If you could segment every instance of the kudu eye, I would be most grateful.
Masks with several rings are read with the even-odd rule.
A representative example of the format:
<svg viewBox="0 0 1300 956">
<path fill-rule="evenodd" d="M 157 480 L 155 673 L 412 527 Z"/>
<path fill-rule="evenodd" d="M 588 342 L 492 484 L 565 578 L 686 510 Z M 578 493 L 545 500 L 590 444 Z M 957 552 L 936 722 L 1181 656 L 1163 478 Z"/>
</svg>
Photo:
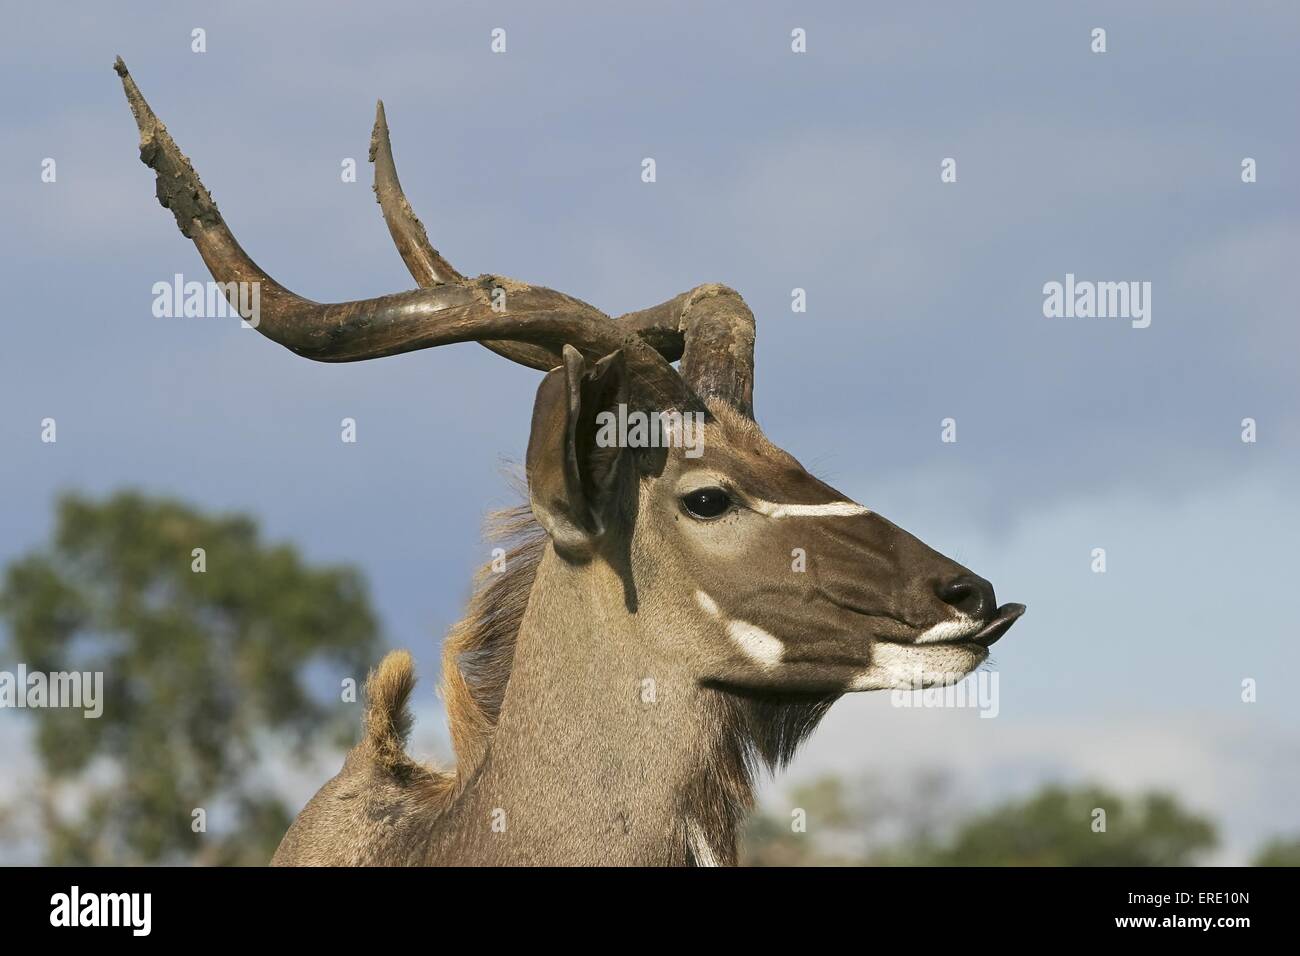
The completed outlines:
<svg viewBox="0 0 1300 956">
<path fill-rule="evenodd" d="M 714 487 L 695 490 L 682 496 L 682 503 L 685 508 L 692 516 L 702 519 L 711 519 L 719 517 L 727 511 L 731 504 L 731 498 L 723 489 Z"/>
</svg>

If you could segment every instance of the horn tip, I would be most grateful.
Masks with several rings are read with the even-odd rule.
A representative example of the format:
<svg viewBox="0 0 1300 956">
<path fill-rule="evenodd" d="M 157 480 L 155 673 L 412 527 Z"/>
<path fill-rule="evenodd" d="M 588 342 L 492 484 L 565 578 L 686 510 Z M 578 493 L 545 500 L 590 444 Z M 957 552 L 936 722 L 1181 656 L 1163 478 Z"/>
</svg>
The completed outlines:
<svg viewBox="0 0 1300 956">
<path fill-rule="evenodd" d="M 140 133 L 140 160 L 156 174 L 157 196 L 159 203 L 172 212 L 183 235 L 195 239 L 195 229 L 222 223 L 215 203 L 201 182 L 196 172 L 147 103 L 119 55 L 113 67 L 121 78 L 126 96 Z"/>
<path fill-rule="evenodd" d="M 124 91 L 138 128 L 143 138 L 150 134 L 152 130 L 158 123 L 157 118 L 141 93 L 122 58 L 117 56 L 114 63 L 114 69 L 121 80 Z"/>
<path fill-rule="evenodd" d="M 381 150 L 387 152 L 389 148 L 386 144 L 388 140 L 388 129 L 383 101 L 380 98 L 377 102 L 375 119 L 370 143 L 368 159 L 373 165 Z"/>
</svg>

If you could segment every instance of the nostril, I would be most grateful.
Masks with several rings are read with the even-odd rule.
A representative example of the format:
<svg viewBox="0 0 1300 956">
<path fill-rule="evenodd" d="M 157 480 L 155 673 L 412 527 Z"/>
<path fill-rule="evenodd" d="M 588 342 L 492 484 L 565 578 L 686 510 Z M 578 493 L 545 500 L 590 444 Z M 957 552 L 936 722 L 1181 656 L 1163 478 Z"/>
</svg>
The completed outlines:
<svg viewBox="0 0 1300 956">
<path fill-rule="evenodd" d="M 975 575 L 962 575 L 942 586 L 938 592 L 941 599 L 958 610 L 977 619 L 987 619 L 995 613 L 997 606 L 993 587 L 989 581 Z"/>
</svg>

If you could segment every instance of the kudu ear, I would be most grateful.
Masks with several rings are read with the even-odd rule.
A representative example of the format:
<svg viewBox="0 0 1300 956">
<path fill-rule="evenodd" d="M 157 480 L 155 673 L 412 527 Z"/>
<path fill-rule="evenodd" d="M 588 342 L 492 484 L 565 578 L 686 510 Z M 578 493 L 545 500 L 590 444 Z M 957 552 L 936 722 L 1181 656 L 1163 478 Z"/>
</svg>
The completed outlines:
<svg viewBox="0 0 1300 956">
<path fill-rule="evenodd" d="M 623 451 L 618 447 L 600 447 L 596 442 L 600 412 L 617 413 L 619 404 L 626 404 L 628 384 L 623 351 L 616 351 L 589 366 L 577 349 L 566 345 L 563 350 L 564 364 L 548 373 L 539 387 L 534 406 L 526 463 L 530 501 L 534 515 L 550 536 L 558 554 L 572 560 L 585 560 L 594 553 L 617 505 L 615 493 Z"/>
</svg>

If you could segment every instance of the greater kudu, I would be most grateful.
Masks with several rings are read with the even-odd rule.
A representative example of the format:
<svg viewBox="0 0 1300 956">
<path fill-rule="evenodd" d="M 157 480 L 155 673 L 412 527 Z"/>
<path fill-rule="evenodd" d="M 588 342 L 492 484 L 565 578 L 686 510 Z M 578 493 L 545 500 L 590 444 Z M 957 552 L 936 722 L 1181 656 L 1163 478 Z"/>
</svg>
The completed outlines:
<svg viewBox="0 0 1300 956">
<path fill-rule="evenodd" d="M 261 284 L 260 332 L 302 356 L 332 362 L 361 360 L 457 342 L 477 341 L 511 360 L 546 372 L 536 396 L 526 462 L 529 504 L 509 518 L 516 540 L 503 572 L 482 571 L 466 617 L 444 643 L 444 691 L 458 765 L 438 772 L 405 755 L 413 667 L 407 652 L 390 653 L 370 676 L 363 739 L 290 828 L 272 862 L 283 864 L 732 864 L 756 768 L 784 764 L 834 700 L 846 692 L 951 682 L 976 667 L 1024 608 L 996 604 L 992 585 L 815 478 L 763 435 L 752 416 L 754 318 L 738 294 L 720 285 L 704 285 L 652 308 L 614 319 L 572 296 L 492 275 L 465 279 L 431 245 L 400 189 L 381 103 L 371 144 L 378 198 L 393 239 L 420 289 L 361 301 L 319 305 L 283 288 L 242 251 L 189 163 L 143 99 L 120 59 L 115 63 L 141 133 L 141 159 L 157 173 L 157 194 L 218 281 Z M 632 411 L 694 413 L 703 423 L 701 455 L 682 447 L 611 447 L 595 440 L 598 417 L 621 406 Z"/>
</svg>

